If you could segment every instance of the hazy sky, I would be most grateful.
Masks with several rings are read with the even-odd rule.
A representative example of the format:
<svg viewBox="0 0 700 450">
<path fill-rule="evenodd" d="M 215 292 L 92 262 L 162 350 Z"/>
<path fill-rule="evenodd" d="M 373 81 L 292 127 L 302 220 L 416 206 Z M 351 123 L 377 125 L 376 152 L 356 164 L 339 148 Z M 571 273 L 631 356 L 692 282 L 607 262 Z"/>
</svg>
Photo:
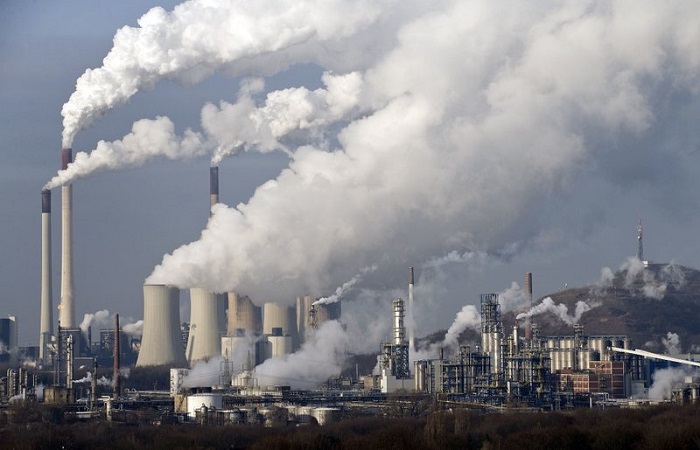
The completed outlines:
<svg viewBox="0 0 700 450">
<path fill-rule="evenodd" d="M 334 2 L 324 11 L 306 10 L 308 3 L 259 1 L 254 8 L 225 8 L 213 16 L 182 15 L 200 26 L 187 52 L 178 53 L 177 39 L 153 39 L 164 48 L 142 46 L 143 64 L 172 71 L 158 77 L 146 69 L 125 74 L 145 78 L 135 94 L 108 108 L 85 129 L 76 132 L 73 150 L 91 152 L 100 140 L 110 143 L 129 134 L 135 121 L 167 115 L 179 137 L 188 127 L 208 141 L 237 142 L 247 150 L 221 160 L 221 201 L 232 208 L 218 209 L 201 240 L 209 216 L 208 171 L 211 153 L 179 162 L 157 157 L 141 166 L 97 173 L 74 181 L 74 259 L 76 319 L 104 308 L 135 320 L 142 317 L 141 285 L 167 253 L 195 241 L 166 260 L 155 280 L 178 284 L 242 289 L 258 303 L 270 298 L 284 302 L 307 293 L 324 297 L 368 267 L 376 265 L 348 294 L 349 313 L 367 299 L 390 298 L 405 287 L 408 265 L 414 265 L 422 290 L 417 288 L 418 334 L 448 327 L 463 304 L 478 302 L 479 293 L 503 291 L 532 271 L 536 296 L 598 280 L 603 266 L 615 269 L 636 250 L 636 220 L 640 213 L 644 221 L 646 258 L 699 267 L 697 175 L 700 159 L 700 13 L 693 2 L 567 2 L 557 6 L 483 2 L 356 2 Z M 101 67 L 119 27 L 131 26 L 155 4 L 169 12 L 177 2 L 125 1 L 119 2 L 6 0 L 0 3 L 0 120 L 1 149 L 0 315 L 18 315 L 21 346 L 38 344 L 40 284 L 40 190 L 58 170 L 63 129 L 61 111 L 86 69 Z M 60 189 L 53 189 L 54 306 L 60 299 Z M 156 29 L 162 19 L 177 36 L 177 21 L 153 14 L 148 23 Z M 208 101 L 210 115 L 203 127 L 201 111 Z M 252 75 L 267 77 L 263 83 L 243 78 Z M 256 112 L 259 122 L 243 120 Z"/>
</svg>

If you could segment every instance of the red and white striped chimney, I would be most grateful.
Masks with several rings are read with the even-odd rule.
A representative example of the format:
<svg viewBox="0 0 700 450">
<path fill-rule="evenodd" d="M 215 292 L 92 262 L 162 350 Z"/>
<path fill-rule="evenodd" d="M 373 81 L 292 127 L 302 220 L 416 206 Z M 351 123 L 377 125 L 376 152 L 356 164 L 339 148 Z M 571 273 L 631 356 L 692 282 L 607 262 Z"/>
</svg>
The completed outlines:
<svg viewBox="0 0 700 450">
<path fill-rule="evenodd" d="M 67 184 L 62 186 L 62 231 L 61 286 L 60 323 L 63 328 L 74 328 L 75 324 L 74 315 L 72 261 L 72 184 Z M 72 161 L 72 149 L 66 148 L 62 150 L 62 162 L 61 169 L 66 170 L 68 166 Z"/>
</svg>

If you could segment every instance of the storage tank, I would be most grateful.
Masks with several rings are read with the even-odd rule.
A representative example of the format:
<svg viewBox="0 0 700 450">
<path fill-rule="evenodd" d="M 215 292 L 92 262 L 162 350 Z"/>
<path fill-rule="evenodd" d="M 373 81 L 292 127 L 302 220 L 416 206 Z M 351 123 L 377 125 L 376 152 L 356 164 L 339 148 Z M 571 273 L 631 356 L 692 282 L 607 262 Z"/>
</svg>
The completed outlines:
<svg viewBox="0 0 700 450">
<path fill-rule="evenodd" d="M 319 425 L 325 425 L 331 423 L 340 422 L 340 409 L 336 408 L 320 407 L 313 410 L 313 417 L 315 417 Z"/>
<path fill-rule="evenodd" d="M 144 312 L 142 341 L 136 366 L 173 365 L 185 365 L 185 356 L 180 329 L 179 302 L 179 289 L 164 285 L 146 284 L 143 286 L 144 304 Z"/>
<path fill-rule="evenodd" d="M 196 411 L 205 407 L 209 410 L 216 409 L 221 411 L 223 404 L 223 395 L 220 393 L 200 393 L 187 396 L 187 406 L 188 416 L 192 418 L 196 418 Z"/>
</svg>

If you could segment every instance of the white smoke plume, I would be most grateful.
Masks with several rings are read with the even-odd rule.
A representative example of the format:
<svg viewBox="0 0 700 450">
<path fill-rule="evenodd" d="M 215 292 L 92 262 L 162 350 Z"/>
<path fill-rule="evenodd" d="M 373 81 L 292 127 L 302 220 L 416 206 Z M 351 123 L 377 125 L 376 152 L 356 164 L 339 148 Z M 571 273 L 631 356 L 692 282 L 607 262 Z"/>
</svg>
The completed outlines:
<svg viewBox="0 0 700 450">
<path fill-rule="evenodd" d="M 583 314 L 600 305 L 600 302 L 588 301 L 578 301 L 574 312 L 570 315 L 568 308 L 565 304 L 561 303 L 557 305 L 551 297 L 546 297 L 542 302 L 536 305 L 528 311 L 517 315 L 515 319 L 519 320 L 539 315 L 547 312 L 551 313 L 568 325 L 572 326 L 579 322 L 580 319 Z"/>
<path fill-rule="evenodd" d="M 113 381 L 109 378 L 103 376 L 96 380 L 96 384 L 100 386 L 104 386 L 113 387 Z M 91 383 L 93 379 L 92 372 L 87 372 L 86 376 L 80 379 L 72 380 L 72 383 L 76 384 L 77 383 Z"/>
<path fill-rule="evenodd" d="M 668 332 L 666 337 L 662 339 L 662 343 L 664 347 L 666 354 L 671 355 L 677 355 L 681 353 L 681 347 L 680 338 L 677 333 Z"/>
<path fill-rule="evenodd" d="M 624 287 L 645 297 L 659 300 L 665 297 L 668 287 L 671 286 L 676 289 L 682 288 L 685 283 L 685 275 L 681 266 L 673 261 L 665 266 L 658 272 L 647 270 L 642 262 L 635 257 L 630 257 L 619 269 L 626 272 Z"/>
<path fill-rule="evenodd" d="M 132 131 L 121 139 L 113 142 L 100 141 L 92 152 L 78 152 L 65 170 L 59 170 L 58 174 L 45 185 L 44 189 L 50 189 L 97 172 L 132 167 L 138 167 L 158 157 L 163 157 L 173 160 L 192 158 L 206 154 L 210 151 L 211 147 L 200 134 L 188 129 L 179 137 L 175 132 L 174 125 L 168 117 L 158 117 L 153 120 L 143 119 L 133 123 Z"/>
<path fill-rule="evenodd" d="M 158 7 L 141 18 L 138 27 L 120 29 L 102 67 L 85 72 L 64 109 L 64 144 L 93 119 L 164 77 L 194 84 L 219 69 L 234 75 L 273 75 L 296 63 L 314 62 L 330 73 L 357 73 L 357 90 L 346 104 L 352 107 L 319 122 L 320 132 L 334 133 L 334 147 L 310 145 L 293 150 L 289 167 L 275 179 L 259 187 L 252 199 L 234 209 L 216 208 L 201 239 L 166 256 L 148 280 L 182 287 L 200 286 L 219 293 L 235 289 L 254 293 L 256 298 L 282 300 L 287 292 L 325 292 L 347 280 L 356 270 L 388 255 L 399 266 L 441 255 L 455 248 L 478 249 L 491 255 L 535 233 L 520 220 L 545 198 L 567 190 L 585 167 L 603 166 L 607 158 L 633 159 L 639 151 L 650 151 L 644 134 L 682 113 L 664 106 L 668 97 L 690 98 L 700 91 L 700 51 L 699 10 L 681 1 L 655 5 L 626 2 L 587 1 L 563 4 L 443 0 L 435 2 L 349 2 L 333 0 L 320 5 L 301 0 L 289 5 L 265 0 L 253 3 L 189 1 L 168 13 Z M 280 91 L 267 96 L 288 117 L 317 118 L 317 113 L 292 115 L 296 97 L 321 99 L 301 90 Z M 348 120 L 338 132 L 322 121 Z M 265 146 L 265 136 L 251 136 L 252 144 Z M 681 151 L 669 143 L 669 154 Z"/>
<path fill-rule="evenodd" d="M 356 274 L 353 278 L 346 282 L 341 286 L 337 288 L 333 294 L 327 297 L 323 297 L 313 303 L 313 305 L 325 304 L 334 303 L 338 301 L 347 291 L 353 287 L 368 273 L 375 271 L 378 267 L 375 265 L 363 268 L 358 274 Z"/>
<path fill-rule="evenodd" d="M 304 344 L 299 351 L 281 358 L 275 358 L 269 359 L 254 369 L 259 385 L 288 385 L 295 389 L 312 389 L 330 377 L 339 375 L 347 350 L 349 338 L 338 321 L 327 321 Z"/>
<path fill-rule="evenodd" d="M 601 275 L 599 281 L 594 284 L 589 291 L 590 296 L 599 297 L 605 295 L 605 294 L 609 288 L 613 287 L 614 275 L 613 271 L 608 267 L 603 267 L 601 270 Z"/>
<path fill-rule="evenodd" d="M 362 1 L 350 2 L 334 0 L 325 2 L 296 1 L 216 2 L 201 0 L 192 0 L 179 5 L 170 12 L 158 7 L 152 9 L 138 20 L 138 27 L 124 27 L 115 34 L 113 47 L 99 68 L 89 69 L 77 80 L 75 91 L 63 106 L 63 146 L 70 146 L 76 133 L 110 109 L 123 104 L 140 90 L 150 87 L 165 77 L 186 84 L 198 83 L 216 71 L 225 71 L 233 76 L 248 72 L 269 73 L 277 71 L 294 62 L 319 60 L 323 53 L 335 54 L 339 41 L 362 32 L 379 18 L 381 12 L 390 13 L 391 1 Z M 351 53 L 345 52 L 345 58 L 351 59 Z"/>
<path fill-rule="evenodd" d="M 110 324 L 110 311 L 106 310 L 101 310 L 94 313 L 86 313 L 79 327 L 87 338 L 88 332 L 90 327 L 94 325 L 99 328 L 107 328 Z"/>
<path fill-rule="evenodd" d="M 262 90 L 265 82 L 258 80 L 246 82 L 239 93 L 239 99 L 235 104 L 221 102 L 218 107 L 210 102 L 202 110 L 202 124 L 207 133 L 218 145 L 212 159 L 212 165 L 218 165 L 224 157 L 232 154 L 242 147 L 246 150 L 254 146 L 257 151 L 265 152 L 279 149 L 287 150 L 278 140 L 296 130 L 316 130 L 345 118 L 358 106 L 362 83 L 361 74 L 354 72 L 344 75 L 336 75 L 326 72 L 322 78 L 325 88 L 312 91 L 302 87 L 274 91 L 268 94 L 262 107 L 257 105 L 251 95 Z"/>
<path fill-rule="evenodd" d="M 127 335 L 133 338 L 142 336 L 143 332 L 143 320 L 139 320 L 132 323 L 127 323 L 121 326 L 121 330 Z"/>
<path fill-rule="evenodd" d="M 202 360 L 195 362 L 194 366 L 190 369 L 187 375 L 183 378 L 182 387 L 186 388 L 197 387 L 210 387 L 222 383 L 222 364 L 223 358 L 219 356 L 206 360 Z"/>
<path fill-rule="evenodd" d="M 481 318 L 479 313 L 474 305 L 466 305 L 457 314 L 453 323 L 448 329 L 443 344 L 445 347 L 456 346 L 458 338 L 461 333 L 467 329 L 470 328 L 476 331 L 480 331 Z"/>
<path fill-rule="evenodd" d="M 656 370 L 651 377 L 653 381 L 648 392 L 649 399 L 659 401 L 671 399 L 672 390 L 682 383 L 683 383 L 686 376 L 698 376 L 699 373 L 697 369 L 686 366 L 680 367 Z"/>
</svg>

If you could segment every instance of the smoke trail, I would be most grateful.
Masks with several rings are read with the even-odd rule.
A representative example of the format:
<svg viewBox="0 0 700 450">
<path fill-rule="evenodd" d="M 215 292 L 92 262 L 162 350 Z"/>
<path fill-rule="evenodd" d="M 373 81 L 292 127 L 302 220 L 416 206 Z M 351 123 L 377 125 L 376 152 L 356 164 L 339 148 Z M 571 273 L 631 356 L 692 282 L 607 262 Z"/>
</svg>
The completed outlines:
<svg viewBox="0 0 700 450">
<path fill-rule="evenodd" d="M 337 302 L 344 293 L 350 289 L 368 273 L 376 270 L 378 265 L 372 265 L 364 268 L 357 274 L 353 278 L 346 282 L 341 286 L 337 288 L 335 292 L 330 296 L 321 298 L 313 303 L 313 305 L 326 304 L 333 303 Z"/>
<path fill-rule="evenodd" d="M 553 314 L 568 325 L 572 326 L 579 322 L 580 319 L 583 314 L 600 305 L 600 302 L 591 302 L 577 301 L 575 310 L 571 316 L 569 313 L 568 308 L 564 303 L 555 304 L 551 297 L 546 297 L 543 301 L 535 306 L 527 312 L 516 315 L 517 320 L 528 318 L 548 312 Z"/>
<path fill-rule="evenodd" d="M 212 165 L 218 165 L 223 158 L 234 153 L 240 146 L 247 150 L 253 146 L 259 151 L 264 152 L 287 148 L 278 140 L 296 130 L 316 130 L 345 118 L 358 106 L 362 80 L 360 74 L 355 72 L 344 75 L 336 75 L 326 72 L 322 78 L 325 89 L 310 91 L 305 88 L 292 88 L 275 91 L 268 94 L 263 105 L 257 106 L 251 95 L 262 91 L 264 82 L 258 79 L 243 85 L 236 103 L 221 102 L 219 106 L 209 103 L 202 110 L 202 125 L 206 131 L 218 144 L 212 160 Z"/>
<path fill-rule="evenodd" d="M 476 331 L 480 331 L 481 316 L 474 305 L 465 305 L 460 312 L 456 315 L 455 320 L 451 326 L 449 327 L 444 339 L 443 346 L 448 347 L 456 345 L 459 335 L 467 329 L 470 328 Z"/>
<path fill-rule="evenodd" d="M 197 83 L 220 69 L 234 76 L 246 71 L 264 72 L 277 71 L 292 62 L 318 60 L 324 52 L 333 55 L 339 42 L 364 30 L 378 19 L 381 12 L 394 3 L 362 0 L 355 2 L 335 1 L 319 2 L 301 1 L 212 2 L 201 0 L 192 0 L 179 5 L 169 12 L 159 7 L 153 8 L 138 20 L 138 27 L 123 27 L 115 34 L 113 47 L 105 58 L 101 67 L 87 70 L 76 82 L 76 90 L 63 106 L 63 147 L 71 146 L 75 134 L 110 109 L 123 104 L 140 90 L 150 87 L 164 77 L 188 84 Z"/>
<path fill-rule="evenodd" d="M 361 75 L 358 110 L 363 112 L 337 133 L 337 148 L 306 146 L 294 150 L 287 170 L 258 188 L 251 200 L 234 208 L 216 207 L 200 239 L 166 255 L 147 281 L 182 287 L 200 286 L 218 293 L 238 289 L 259 298 L 283 300 L 288 292 L 325 292 L 345 282 L 357 269 L 388 256 L 393 264 L 406 266 L 460 248 L 493 254 L 537 233 L 538 224 L 523 224 L 538 206 L 574 185 L 583 168 L 603 165 L 611 159 L 632 159 L 640 152 L 654 152 L 644 138 L 665 128 L 682 111 L 663 106 L 658 99 L 679 96 L 697 104 L 695 93 L 700 91 L 700 35 L 696 25 L 700 11 L 680 2 L 654 8 L 631 3 L 583 2 L 564 5 L 445 1 L 431 4 L 430 14 L 407 7 L 408 13 L 383 17 L 388 28 L 370 26 L 361 38 L 377 43 L 365 60 L 353 59 L 340 71 L 336 60 L 316 59 L 324 68 L 341 73 L 356 71 Z M 280 69 L 273 62 L 303 61 L 285 51 L 268 53 L 268 73 Z M 337 43 L 344 57 L 358 38 L 359 34 Z M 668 143 L 668 154 L 686 155 L 676 141 Z M 644 23 L 642 27 L 629 29 L 628 23 Z M 655 51 L 639 52 L 640 45 Z"/>
<path fill-rule="evenodd" d="M 86 313 L 83 320 L 79 326 L 80 330 L 85 334 L 86 338 L 90 327 L 94 324 L 99 327 L 105 326 L 109 326 L 110 313 L 107 309 L 101 310 L 93 314 L 89 313 Z"/>
<path fill-rule="evenodd" d="M 141 336 L 143 332 L 143 320 L 138 320 L 137 322 L 124 324 L 121 328 L 124 333 L 132 338 Z"/>
<path fill-rule="evenodd" d="M 666 354 L 671 355 L 676 355 L 680 354 L 681 350 L 680 339 L 679 335 L 677 333 L 667 332 L 666 338 L 662 338 L 662 343 L 664 347 Z"/>
<path fill-rule="evenodd" d="M 184 159 L 196 157 L 208 153 L 211 149 L 200 134 L 188 129 L 184 133 L 182 137 L 177 136 L 174 130 L 174 124 L 166 117 L 158 117 L 153 120 L 145 119 L 135 122 L 132 127 L 132 131 L 121 139 L 113 142 L 100 141 L 92 152 L 78 152 L 75 156 L 74 160 L 65 170 L 61 170 L 45 185 L 45 189 L 50 189 L 96 172 L 129 167 L 138 167 L 157 157 L 165 157 L 169 159 Z"/>
<path fill-rule="evenodd" d="M 342 368 L 342 364 L 348 343 L 349 337 L 338 322 L 333 320 L 325 323 L 307 340 L 299 351 L 281 358 L 275 358 L 269 359 L 255 368 L 255 375 L 260 386 L 273 385 L 288 385 L 295 389 L 312 389 L 330 377 L 339 375 Z"/>
</svg>

